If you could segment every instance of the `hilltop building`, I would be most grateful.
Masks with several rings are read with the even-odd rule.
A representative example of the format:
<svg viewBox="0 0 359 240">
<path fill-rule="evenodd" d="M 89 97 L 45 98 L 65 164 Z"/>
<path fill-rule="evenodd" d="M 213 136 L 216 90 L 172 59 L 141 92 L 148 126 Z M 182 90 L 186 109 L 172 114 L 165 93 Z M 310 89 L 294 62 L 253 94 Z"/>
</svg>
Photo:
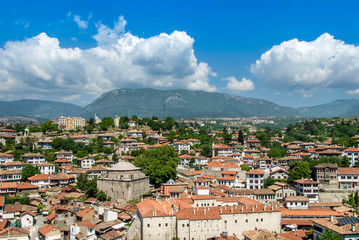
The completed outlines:
<svg viewBox="0 0 359 240">
<path fill-rule="evenodd" d="M 82 128 L 85 127 L 86 122 L 84 118 L 78 117 L 65 117 L 61 116 L 58 121 L 58 128 L 64 130 L 74 130 L 78 128 Z"/>
</svg>

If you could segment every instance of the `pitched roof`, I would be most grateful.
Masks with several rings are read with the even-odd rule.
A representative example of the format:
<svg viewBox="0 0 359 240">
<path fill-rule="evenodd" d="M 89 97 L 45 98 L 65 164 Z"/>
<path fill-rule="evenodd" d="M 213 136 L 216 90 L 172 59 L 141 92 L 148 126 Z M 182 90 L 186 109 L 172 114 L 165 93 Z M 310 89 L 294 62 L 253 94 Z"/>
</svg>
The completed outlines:
<svg viewBox="0 0 359 240">
<path fill-rule="evenodd" d="M 94 223 L 92 223 L 85 221 L 80 221 L 82 222 L 78 222 L 77 225 L 80 226 L 84 226 L 90 228 L 92 228 L 96 226 Z"/>
<path fill-rule="evenodd" d="M 264 175 L 265 172 L 260 169 L 254 169 L 245 173 L 248 175 L 248 174 L 257 175 Z"/>
<path fill-rule="evenodd" d="M 41 235 L 45 235 L 56 227 L 52 226 L 54 225 L 45 225 L 45 226 L 38 230 Z"/>
<path fill-rule="evenodd" d="M 310 179 L 300 179 L 298 180 L 294 180 L 294 182 L 301 184 L 317 184 L 319 183 Z"/>
<path fill-rule="evenodd" d="M 223 167 L 224 168 L 239 168 L 238 164 L 237 164 L 233 162 L 228 162 L 224 164 Z"/>
<path fill-rule="evenodd" d="M 359 175 L 359 168 L 342 167 L 339 167 L 338 170 L 338 175 Z"/>
<path fill-rule="evenodd" d="M 220 162 L 216 161 L 214 161 L 210 162 L 207 166 L 209 168 L 222 168 L 223 166 Z"/>
<path fill-rule="evenodd" d="M 22 216 L 26 214 L 28 214 L 34 217 L 38 216 L 37 215 L 37 214 L 30 211 L 26 211 L 24 212 L 19 216 Z"/>
<path fill-rule="evenodd" d="M 28 231 L 24 230 L 24 229 L 13 226 L 9 226 L 11 227 L 8 227 L 0 231 L 0 235 L 2 235 L 2 234 L 10 232 L 9 236 L 10 235 L 11 236 L 20 236 L 17 234 L 13 234 L 11 233 L 12 231 L 16 231 L 20 233 L 23 233 L 19 235 L 25 234 L 28 235 L 31 233 Z"/>
<path fill-rule="evenodd" d="M 359 152 L 359 149 L 357 148 L 351 147 L 349 148 L 344 150 L 344 152 Z"/>
</svg>

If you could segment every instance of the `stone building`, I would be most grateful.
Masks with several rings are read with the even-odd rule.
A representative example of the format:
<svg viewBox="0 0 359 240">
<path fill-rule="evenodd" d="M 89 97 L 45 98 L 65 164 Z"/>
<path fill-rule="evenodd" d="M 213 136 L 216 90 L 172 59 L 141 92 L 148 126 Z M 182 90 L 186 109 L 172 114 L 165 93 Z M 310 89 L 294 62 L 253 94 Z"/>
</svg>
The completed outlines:
<svg viewBox="0 0 359 240">
<path fill-rule="evenodd" d="M 107 196 L 111 197 L 112 201 L 119 199 L 125 199 L 126 201 L 133 200 L 138 198 L 149 191 L 149 179 L 139 168 L 128 162 L 119 162 L 112 167 L 107 170 L 108 172 L 97 179 L 97 185 L 99 189 L 105 192 Z"/>
<path fill-rule="evenodd" d="M 219 199 L 209 196 L 193 196 L 192 198 L 176 199 L 161 202 L 147 199 L 137 204 L 138 210 L 137 214 L 141 223 L 141 239 L 152 240 L 172 239 L 176 237 L 181 240 L 199 240 L 212 238 L 219 235 L 226 230 L 229 236 L 242 236 L 243 231 L 258 229 L 267 229 L 274 232 L 280 232 L 281 213 L 278 208 L 273 205 L 262 204 L 258 202 L 245 197 L 219 198 Z M 202 204 L 195 204 L 200 201 Z"/>
</svg>

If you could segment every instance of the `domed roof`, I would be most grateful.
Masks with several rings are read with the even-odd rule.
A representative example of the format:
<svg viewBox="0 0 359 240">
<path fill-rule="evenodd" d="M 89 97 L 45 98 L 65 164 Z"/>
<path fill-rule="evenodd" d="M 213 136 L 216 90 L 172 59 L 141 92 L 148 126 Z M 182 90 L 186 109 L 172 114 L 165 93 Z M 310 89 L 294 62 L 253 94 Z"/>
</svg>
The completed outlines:
<svg viewBox="0 0 359 240">
<path fill-rule="evenodd" d="M 137 167 L 132 164 L 133 163 L 122 161 L 117 163 L 112 167 L 107 170 L 112 171 L 128 171 L 135 170 L 139 170 L 141 169 Z"/>
</svg>

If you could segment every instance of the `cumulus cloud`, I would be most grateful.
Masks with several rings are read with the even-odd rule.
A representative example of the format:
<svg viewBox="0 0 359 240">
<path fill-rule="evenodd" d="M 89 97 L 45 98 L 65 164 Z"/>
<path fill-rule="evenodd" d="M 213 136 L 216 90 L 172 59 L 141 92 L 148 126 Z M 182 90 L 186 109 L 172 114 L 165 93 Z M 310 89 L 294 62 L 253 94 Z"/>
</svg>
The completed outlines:
<svg viewBox="0 0 359 240">
<path fill-rule="evenodd" d="M 79 28 L 83 29 L 87 29 L 88 27 L 88 21 L 82 20 L 81 21 L 81 17 L 79 15 L 75 15 L 73 19 L 75 21 Z"/>
<path fill-rule="evenodd" d="M 126 22 L 122 16 L 114 24 L 113 29 L 101 23 L 97 24 L 97 34 L 92 37 L 98 42 L 97 46 L 89 49 L 71 48 L 62 48 L 58 39 L 43 33 L 23 41 L 10 41 L 5 44 L 4 48 L 0 48 L 0 95 L 10 96 L 10 94 L 15 94 L 21 98 L 29 93 L 36 94 L 42 97 L 50 96 L 55 99 L 79 99 L 79 94 L 96 96 L 101 93 L 115 88 L 128 87 L 182 88 L 196 90 L 214 91 L 217 89 L 209 83 L 209 78 L 215 75 L 207 63 L 199 62 L 195 56 L 193 47 L 194 39 L 184 32 L 176 31 L 170 34 L 163 33 L 149 38 L 141 38 L 125 31 Z"/>
<path fill-rule="evenodd" d="M 304 97 L 310 97 L 312 91 L 327 88 L 337 88 L 345 90 L 349 90 L 353 88 L 359 88 L 359 47 L 354 45 L 346 44 L 345 42 L 336 39 L 328 33 L 324 33 L 315 40 L 310 42 L 302 41 L 295 39 L 283 42 L 279 45 L 274 46 L 266 52 L 251 66 L 250 70 L 254 76 L 262 80 L 265 85 L 275 88 L 283 88 L 302 92 Z"/>
<path fill-rule="evenodd" d="M 228 89 L 232 91 L 238 92 L 254 90 L 255 88 L 254 84 L 253 83 L 250 79 L 243 78 L 241 79 L 243 80 L 239 81 L 234 77 L 232 76 L 227 78 L 221 79 L 228 81 L 228 83 L 226 87 L 226 89 Z"/>
</svg>

